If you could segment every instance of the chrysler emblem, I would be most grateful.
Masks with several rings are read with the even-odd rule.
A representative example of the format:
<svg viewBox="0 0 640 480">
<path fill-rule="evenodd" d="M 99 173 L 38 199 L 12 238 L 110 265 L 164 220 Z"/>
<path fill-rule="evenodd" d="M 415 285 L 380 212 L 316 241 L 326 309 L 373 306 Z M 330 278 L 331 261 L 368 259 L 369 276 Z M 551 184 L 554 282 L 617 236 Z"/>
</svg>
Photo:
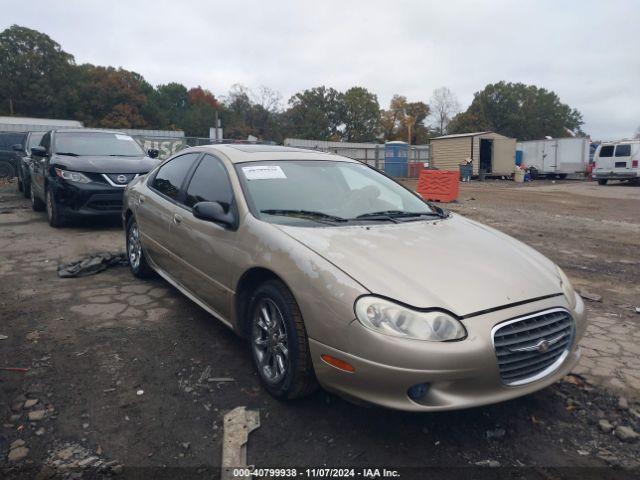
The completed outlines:
<svg viewBox="0 0 640 480">
<path fill-rule="evenodd" d="M 563 339 L 566 335 L 566 333 L 563 333 L 551 339 L 543 339 L 532 345 L 516 348 L 509 348 L 509 351 L 513 353 L 518 352 L 527 352 L 536 351 L 541 354 L 547 353 L 552 345 L 554 345 Z"/>
<path fill-rule="evenodd" d="M 116 178 L 116 179 L 118 182 L 119 183 L 126 183 L 127 181 L 127 176 L 123 175 L 118 175 Z"/>
</svg>

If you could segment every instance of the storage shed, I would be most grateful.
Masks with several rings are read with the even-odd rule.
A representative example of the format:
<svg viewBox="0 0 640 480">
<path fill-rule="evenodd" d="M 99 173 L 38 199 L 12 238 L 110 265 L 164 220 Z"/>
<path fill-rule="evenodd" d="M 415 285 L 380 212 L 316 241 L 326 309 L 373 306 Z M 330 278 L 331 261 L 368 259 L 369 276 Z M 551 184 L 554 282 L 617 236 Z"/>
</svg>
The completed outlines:
<svg viewBox="0 0 640 480">
<path fill-rule="evenodd" d="M 514 173 L 515 162 L 516 139 L 511 138 L 489 131 L 448 135 L 431 139 L 431 166 L 443 170 L 458 170 L 460 164 L 464 163 L 465 159 L 469 158 L 473 159 L 473 174 L 477 176 L 481 168 L 485 171 L 487 175 L 510 175 Z"/>
</svg>

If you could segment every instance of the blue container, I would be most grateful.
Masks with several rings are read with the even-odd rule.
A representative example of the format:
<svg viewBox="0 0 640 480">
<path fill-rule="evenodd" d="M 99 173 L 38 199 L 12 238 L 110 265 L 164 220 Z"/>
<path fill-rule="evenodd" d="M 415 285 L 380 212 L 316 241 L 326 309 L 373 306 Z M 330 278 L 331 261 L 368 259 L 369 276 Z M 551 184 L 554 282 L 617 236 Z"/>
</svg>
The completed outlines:
<svg viewBox="0 0 640 480">
<path fill-rule="evenodd" d="M 407 177 L 407 167 L 409 150 L 409 146 L 407 143 L 400 141 L 385 142 L 385 165 L 384 169 L 387 174 L 396 177 Z"/>
<path fill-rule="evenodd" d="M 522 163 L 523 155 L 523 151 L 519 150 L 516 150 L 515 155 L 515 162 L 516 166 L 520 166 Z"/>
</svg>

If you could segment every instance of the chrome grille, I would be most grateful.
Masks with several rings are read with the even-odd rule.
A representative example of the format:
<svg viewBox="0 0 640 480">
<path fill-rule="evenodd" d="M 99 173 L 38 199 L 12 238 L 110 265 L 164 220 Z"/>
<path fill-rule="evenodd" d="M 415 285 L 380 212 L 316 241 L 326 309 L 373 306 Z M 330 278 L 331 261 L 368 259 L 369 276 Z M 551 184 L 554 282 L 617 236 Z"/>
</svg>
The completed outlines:
<svg viewBox="0 0 640 480">
<path fill-rule="evenodd" d="M 553 309 L 516 319 L 497 325 L 493 330 L 493 340 L 502 382 L 508 385 L 519 385 L 531 382 L 543 377 L 555 370 L 567 356 L 573 342 L 574 334 L 574 321 L 568 312 L 563 309 Z"/>
</svg>

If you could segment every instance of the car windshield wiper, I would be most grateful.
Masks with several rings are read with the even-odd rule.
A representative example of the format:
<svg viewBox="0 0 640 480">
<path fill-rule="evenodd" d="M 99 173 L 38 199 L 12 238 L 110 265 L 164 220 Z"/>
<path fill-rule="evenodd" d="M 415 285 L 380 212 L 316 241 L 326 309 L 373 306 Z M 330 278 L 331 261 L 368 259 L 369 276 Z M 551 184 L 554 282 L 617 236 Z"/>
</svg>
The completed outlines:
<svg viewBox="0 0 640 480">
<path fill-rule="evenodd" d="M 414 212 L 395 210 L 391 210 L 365 213 L 354 218 L 357 219 L 362 220 L 371 219 L 387 219 L 417 217 L 425 216 L 434 217 L 445 218 L 449 215 L 443 210 L 440 207 L 434 206 L 435 211 L 431 212 Z"/>
<path fill-rule="evenodd" d="M 57 155 L 70 156 L 78 157 L 79 155 L 77 153 L 69 152 L 56 152 Z"/>
<path fill-rule="evenodd" d="M 337 222 L 345 222 L 349 220 L 341 217 L 328 214 L 321 212 L 304 210 L 284 209 L 266 209 L 259 212 L 271 215 L 283 216 L 304 217 L 315 218 Z"/>
</svg>

